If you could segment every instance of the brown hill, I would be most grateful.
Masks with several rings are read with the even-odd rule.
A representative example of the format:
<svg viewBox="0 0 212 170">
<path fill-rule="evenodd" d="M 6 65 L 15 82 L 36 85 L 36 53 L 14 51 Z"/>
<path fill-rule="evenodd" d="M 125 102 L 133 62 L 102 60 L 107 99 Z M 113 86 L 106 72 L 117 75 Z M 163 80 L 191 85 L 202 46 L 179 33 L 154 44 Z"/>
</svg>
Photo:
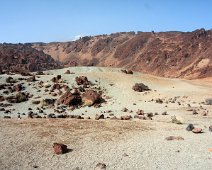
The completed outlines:
<svg viewBox="0 0 212 170">
<path fill-rule="evenodd" d="M 32 47 L 52 56 L 56 60 L 62 62 L 67 66 L 89 66 L 94 65 L 94 66 L 117 67 L 122 67 L 136 71 L 140 71 L 160 76 L 170 77 L 191 78 L 195 78 L 212 77 L 212 30 L 207 31 L 202 29 L 191 32 L 161 32 L 157 33 L 153 32 L 129 32 L 117 33 L 109 35 L 104 35 L 89 37 L 84 37 L 76 41 L 60 43 L 36 43 L 32 44 Z"/>
<path fill-rule="evenodd" d="M 42 71 L 46 70 L 59 68 L 60 66 L 52 57 L 44 53 L 33 48 L 29 45 L 25 44 L 9 44 L 3 43 L 5 44 L 0 44 L 0 70 L 4 70 L 9 71 L 22 73 L 30 71 Z"/>
</svg>

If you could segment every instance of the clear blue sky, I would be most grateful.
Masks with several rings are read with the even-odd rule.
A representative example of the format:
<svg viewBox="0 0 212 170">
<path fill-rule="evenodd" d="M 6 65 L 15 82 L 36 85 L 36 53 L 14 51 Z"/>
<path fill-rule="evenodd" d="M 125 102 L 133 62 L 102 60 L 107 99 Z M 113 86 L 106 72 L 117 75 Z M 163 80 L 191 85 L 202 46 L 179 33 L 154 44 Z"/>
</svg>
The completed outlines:
<svg viewBox="0 0 212 170">
<path fill-rule="evenodd" d="M 212 29 L 212 0 L 0 0 L 0 42 L 9 42 L 13 43 L 24 42 L 36 42 L 67 41 L 72 39 L 78 35 L 90 35 L 105 34 L 124 31 L 168 31 L 172 30 L 181 31 L 191 31 L 199 28 Z"/>
</svg>

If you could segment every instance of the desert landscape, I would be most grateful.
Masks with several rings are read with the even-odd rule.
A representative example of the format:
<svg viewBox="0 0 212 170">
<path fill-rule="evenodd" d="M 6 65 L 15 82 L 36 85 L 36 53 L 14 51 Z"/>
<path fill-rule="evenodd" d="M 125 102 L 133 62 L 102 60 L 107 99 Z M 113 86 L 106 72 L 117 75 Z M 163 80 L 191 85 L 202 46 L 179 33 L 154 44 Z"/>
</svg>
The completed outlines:
<svg viewBox="0 0 212 170">
<path fill-rule="evenodd" d="M 0 170 L 150 170 L 212 170 L 212 25 L 212 1 L 208 0 L 203 1 L 185 0 L 172 1 L 164 0 L 106 0 L 102 1 L 94 0 L 65 0 L 61 1 L 45 0 L 32 0 L 10 1 L 1 1 L 0 10 L 0 137 L 1 144 L 0 151 Z"/>
<path fill-rule="evenodd" d="M 1 74 L 1 129 L 0 134 L 1 140 L 4 144 L 1 148 L 1 169 L 125 169 L 202 169 L 208 169 L 212 166 L 211 143 L 212 138 L 211 133 L 212 129 L 211 122 L 212 114 L 211 110 L 212 78 L 190 80 L 163 78 L 123 69 L 98 67 L 71 67 L 62 69 L 34 72 L 27 76 L 23 76 L 19 74 Z M 60 155 L 55 154 L 52 147 L 54 142 L 63 144 L 68 147 L 67 153 Z"/>
</svg>

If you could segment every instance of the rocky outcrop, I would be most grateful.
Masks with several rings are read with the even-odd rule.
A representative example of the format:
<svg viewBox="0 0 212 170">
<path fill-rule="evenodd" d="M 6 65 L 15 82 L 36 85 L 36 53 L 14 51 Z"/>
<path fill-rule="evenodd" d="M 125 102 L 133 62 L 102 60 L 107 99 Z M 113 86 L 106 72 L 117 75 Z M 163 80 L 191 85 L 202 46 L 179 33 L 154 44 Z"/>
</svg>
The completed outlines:
<svg viewBox="0 0 212 170">
<path fill-rule="evenodd" d="M 199 29 L 192 32 L 178 32 L 174 31 L 166 32 L 125 32 L 108 35 L 102 35 L 90 37 L 84 37 L 76 41 L 60 43 L 37 43 L 31 44 L 32 47 L 52 56 L 54 59 L 63 63 L 67 66 L 95 66 L 116 67 L 128 69 L 134 71 L 139 71 L 159 76 L 167 77 L 194 78 L 200 78 L 212 76 L 212 30 Z"/>
<path fill-rule="evenodd" d="M 60 68 L 59 62 L 55 62 L 53 58 L 49 55 L 35 49 L 30 46 L 31 45 L 25 44 L 9 44 L 3 43 L 5 44 L 0 44 L 0 72 L 4 71 L 9 72 L 7 71 L 28 75 L 27 72 L 38 71 Z"/>
</svg>

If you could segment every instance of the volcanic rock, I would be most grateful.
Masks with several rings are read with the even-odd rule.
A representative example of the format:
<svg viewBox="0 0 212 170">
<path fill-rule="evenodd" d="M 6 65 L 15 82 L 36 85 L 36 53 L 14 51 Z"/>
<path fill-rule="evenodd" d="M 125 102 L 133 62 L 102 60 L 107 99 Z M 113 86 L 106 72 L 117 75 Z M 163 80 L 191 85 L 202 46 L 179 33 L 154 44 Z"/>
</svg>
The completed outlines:
<svg viewBox="0 0 212 170">
<path fill-rule="evenodd" d="M 26 73 L 35 71 L 40 70 L 48 70 L 53 69 L 60 68 L 60 65 L 56 62 L 55 62 L 53 58 L 42 51 L 39 51 L 33 48 L 28 44 L 11 44 L 3 43 L 5 44 L 0 44 L 0 66 L 2 70 L 6 70 L 8 72 L 12 72 L 22 74 L 26 74 Z"/>
<path fill-rule="evenodd" d="M 60 82 L 58 81 L 61 80 L 61 75 L 57 75 L 57 76 L 52 78 L 51 81 L 55 83 L 56 83 Z"/>
<path fill-rule="evenodd" d="M 21 91 L 23 88 L 24 87 L 20 84 L 17 84 L 13 86 L 13 90 L 17 92 Z"/>
<path fill-rule="evenodd" d="M 86 76 L 80 76 L 75 78 L 77 85 L 89 85 L 89 82 Z"/>
<path fill-rule="evenodd" d="M 55 100 L 56 99 L 44 99 L 41 103 L 42 106 L 50 106 L 50 107 L 54 106 Z"/>
<path fill-rule="evenodd" d="M 127 112 L 128 110 L 126 107 L 122 109 L 122 112 Z"/>
<path fill-rule="evenodd" d="M 194 125 L 193 124 L 189 124 L 186 129 L 188 131 L 192 131 L 194 129 Z"/>
<path fill-rule="evenodd" d="M 199 113 L 195 110 L 193 110 L 193 114 L 197 114 Z"/>
<path fill-rule="evenodd" d="M 84 105 L 88 106 L 92 106 L 93 104 L 98 103 L 101 101 L 101 96 L 97 91 L 91 90 L 86 90 L 82 97 L 82 102 L 83 100 Z"/>
<path fill-rule="evenodd" d="M 58 103 L 70 106 L 80 105 L 82 101 L 80 94 L 72 94 L 72 93 L 68 91 L 59 98 Z"/>
<path fill-rule="evenodd" d="M 11 119 L 11 116 L 4 116 L 3 118 L 7 119 Z"/>
<path fill-rule="evenodd" d="M 209 131 L 212 132 L 212 125 L 210 126 L 209 127 Z"/>
<path fill-rule="evenodd" d="M 56 154 L 63 154 L 68 152 L 67 145 L 66 145 L 59 143 L 53 143 L 53 147 L 55 155 Z"/>
<path fill-rule="evenodd" d="M 145 120 L 146 120 L 146 117 L 143 115 L 135 115 L 134 118 Z"/>
<path fill-rule="evenodd" d="M 0 96 L 0 102 L 4 101 L 5 100 L 4 96 Z"/>
<path fill-rule="evenodd" d="M 7 101 L 11 103 L 18 103 L 23 102 L 28 100 L 29 96 L 29 94 L 27 93 L 22 93 L 20 92 L 14 96 L 10 96 L 6 98 Z"/>
<path fill-rule="evenodd" d="M 209 98 L 205 100 L 205 104 L 208 105 L 212 105 L 212 98 Z"/>
<path fill-rule="evenodd" d="M 51 113 L 47 115 L 47 118 L 56 118 L 56 115 L 53 113 Z"/>
<path fill-rule="evenodd" d="M 184 138 L 180 136 L 170 136 L 165 138 L 167 140 L 184 140 Z"/>
<path fill-rule="evenodd" d="M 65 70 L 67 71 L 63 74 L 71 74 L 70 70 Z"/>
<path fill-rule="evenodd" d="M 131 70 L 121 70 L 123 73 L 128 74 L 133 74 L 133 71 Z"/>
<path fill-rule="evenodd" d="M 34 75 L 31 77 L 27 78 L 27 82 L 32 82 L 36 81 L 35 75 Z"/>
<path fill-rule="evenodd" d="M 138 115 L 144 115 L 144 111 L 139 109 L 136 113 Z"/>
<path fill-rule="evenodd" d="M 58 90 L 60 90 L 62 88 L 60 84 L 56 83 L 54 84 L 53 84 L 50 91 L 52 91 L 52 92 L 57 89 Z"/>
<path fill-rule="evenodd" d="M 162 104 L 163 102 L 163 100 L 159 98 L 157 100 L 156 98 L 156 103 Z"/>
<path fill-rule="evenodd" d="M 95 119 L 95 120 L 104 119 L 104 114 L 96 114 Z"/>
<path fill-rule="evenodd" d="M 161 114 L 162 115 L 168 115 L 167 112 L 168 111 L 166 111 Z"/>
<path fill-rule="evenodd" d="M 6 83 L 16 83 L 16 81 L 11 77 L 7 77 L 6 79 Z"/>
<path fill-rule="evenodd" d="M 152 118 L 153 117 L 153 113 L 151 111 L 150 113 L 146 113 L 146 115 L 148 118 Z"/>
<path fill-rule="evenodd" d="M 192 131 L 194 133 L 202 133 L 202 128 L 193 128 Z"/>
<path fill-rule="evenodd" d="M 106 170 L 106 164 L 102 163 L 98 163 L 94 169 L 95 170 Z"/>
<path fill-rule="evenodd" d="M 140 92 L 149 91 L 150 90 L 148 86 L 147 86 L 142 83 L 136 83 L 133 87 L 132 89 L 135 91 Z"/>
<path fill-rule="evenodd" d="M 121 120 L 129 120 L 133 117 L 130 115 L 124 115 L 126 116 L 121 116 Z"/>
<path fill-rule="evenodd" d="M 32 103 L 33 104 L 37 105 L 40 104 L 40 100 L 33 100 Z"/>
</svg>

